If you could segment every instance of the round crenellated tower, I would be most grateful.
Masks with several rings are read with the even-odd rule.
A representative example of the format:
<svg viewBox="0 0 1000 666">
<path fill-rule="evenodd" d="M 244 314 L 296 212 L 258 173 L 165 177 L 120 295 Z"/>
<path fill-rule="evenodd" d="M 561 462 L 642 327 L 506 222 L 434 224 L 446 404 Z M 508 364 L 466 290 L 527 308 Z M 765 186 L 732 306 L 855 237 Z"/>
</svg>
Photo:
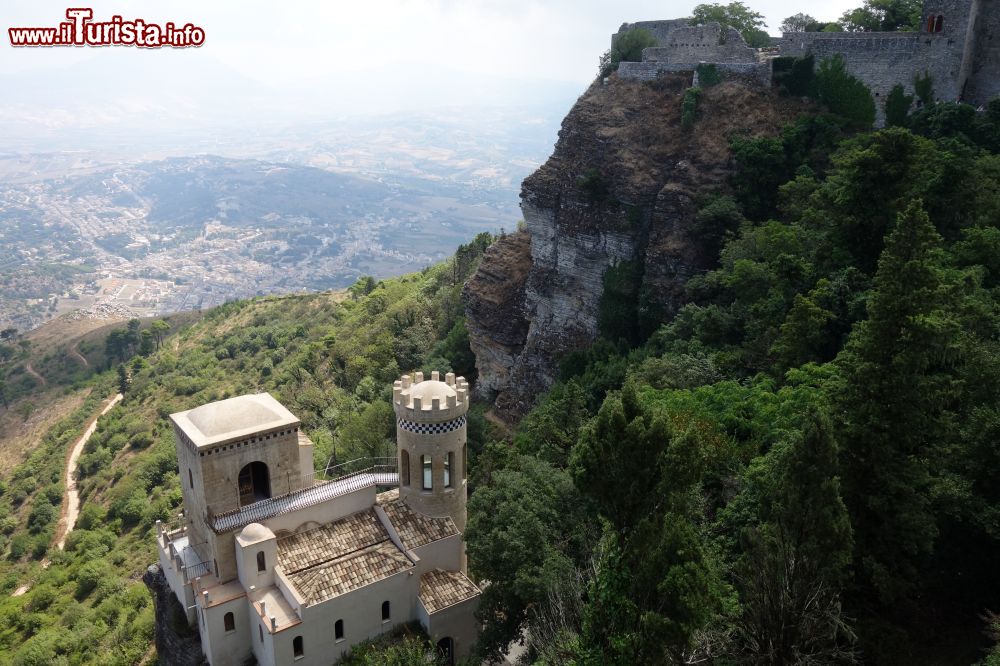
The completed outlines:
<svg viewBox="0 0 1000 666">
<path fill-rule="evenodd" d="M 393 405 L 397 420 L 397 441 L 400 497 L 413 509 L 425 515 L 435 517 L 451 516 L 460 532 L 464 532 L 466 523 L 467 477 L 467 435 L 466 418 L 470 396 L 469 386 L 465 379 L 448 372 L 443 382 L 436 370 L 427 381 L 420 371 L 412 377 L 405 375 L 394 383 Z"/>
</svg>

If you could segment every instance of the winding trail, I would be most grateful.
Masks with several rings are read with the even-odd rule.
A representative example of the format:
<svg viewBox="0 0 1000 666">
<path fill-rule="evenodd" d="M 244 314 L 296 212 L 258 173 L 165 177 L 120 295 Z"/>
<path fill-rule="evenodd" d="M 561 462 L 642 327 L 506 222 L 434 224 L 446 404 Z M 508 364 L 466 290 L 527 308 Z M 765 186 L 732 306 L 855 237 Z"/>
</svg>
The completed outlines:
<svg viewBox="0 0 1000 666">
<path fill-rule="evenodd" d="M 68 454 L 64 474 L 65 488 L 60 518 L 56 531 L 57 546 L 60 550 L 64 549 L 67 535 L 72 531 L 79 514 L 79 496 L 75 476 L 76 467 L 85 445 L 90 437 L 94 434 L 99 417 L 106 414 L 123 399 L 123 395 L 119 393 L 112 397 L 104 407 L 89 423 L 87 428 Z M 18 597 L 27 593 L 32 588 L 32 581 L 20 585 L 10 596 Z M 46 557 L 40 562 L 42 569 L 47 569 L 51 561 Z"/>
<path fill-rule="evenodd" d="M 89 438 L 94 434 L 99 417 L 106 414 L 123 399 L 123 395 L 119 392 L 109 401 L 98 415 L 94 417 L 83 434 L 70 451 L 67 458 L 64 477 L 65 487 L 63 502 L 63 511 L 56 532 L 57 546 L 60 550 L 64 549 L 66 538 L 74 527 L 79 514 L 79 495 L 76 480 L 76 468 L 81 454 Z"/>
<path fill-rule="evenodd" d="M 80 352 L 78 348 L 79 341 L 69 348 L 69 352 L 81 362 L 84 367 L 89 367 L 89 363 L 87 359 Z"/>
<path fill-rule="evenodd" d="M 37 380 L 38 380 L 43 387 L 47 385 L 47 380 L 41 375 L 36 371 L 35 371 L 30 362 L 26 362 L 25 367 L 25 372 Z"/>
</svg>

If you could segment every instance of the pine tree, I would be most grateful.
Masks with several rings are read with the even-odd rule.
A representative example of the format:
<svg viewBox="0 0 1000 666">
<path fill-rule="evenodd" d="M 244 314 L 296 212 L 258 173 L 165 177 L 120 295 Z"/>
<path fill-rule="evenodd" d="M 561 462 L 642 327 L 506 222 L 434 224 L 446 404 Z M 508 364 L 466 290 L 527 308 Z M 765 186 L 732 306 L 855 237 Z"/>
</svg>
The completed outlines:
<svg viewBox="0 0 1000 666">
<path fill-rule="evenodd" d="M 880 259 L 869 306 L 869 319 L 857 325 L 837 362 L 840 379 L 834 391 L 842 448 L 844 496 L 855 532 L 855 561 L 861 584 L 871 584 L 882 604 L 896 603 L 913 587 L 921 560 L 930 552 L 937 530 L 931 510 L 929 457 L 946 435 L 947 410 L 953 398 L 953 368 L 958 352 L 959 328 L 950 309 L 942 267 L 941 240 L 922 207 L 922 201 L 912 203 L 897 221 Z"/>
<path fill-rule="evenodd" d="M 735 503 L 757 506 L 757 522 L 746 528 L 744 554 L 736 568 L 743 612 L 738 628 L 745 652 L 757 663 L 781 664 L 849 662 L 853 657 L 853 634 L 841 614 L 840 594 L 850 565 L 852 538 L 847 510 L 841 498 L 837 475 L 838 449 L 827 414 L 813 408 L 806 417 L 803 431 L 771 449 L 758 466 L 751 466 L 745 496 Z"/>
</svg>

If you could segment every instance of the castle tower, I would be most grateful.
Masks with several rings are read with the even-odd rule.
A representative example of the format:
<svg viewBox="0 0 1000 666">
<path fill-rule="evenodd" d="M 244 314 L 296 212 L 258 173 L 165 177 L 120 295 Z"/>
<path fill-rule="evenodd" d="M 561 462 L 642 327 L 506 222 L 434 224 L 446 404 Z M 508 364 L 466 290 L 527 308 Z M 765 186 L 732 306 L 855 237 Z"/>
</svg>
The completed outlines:
<svg viewBox="0 0 1000 666">
<path fill-rule="evenodd" d="M 920 29 L 922 33 L 936 34 L 947 40 L 946 50 L 949 57 L 942 59 L 938 53 L 937 60 L 953 63 L 947 72 L 943 72 L 935 79 L 935 92 L 938 99 L 948 101 L 967 100 L 969 93 L 969 83 L 976 63 L 977 41 L 977 26 L 981 23 L 980 15 L 983 10 L 983 0 L 924 0 Z M 993 0 L 986 0 L 986 5 L 991 5 Z"/>
<path fill-rule="evenodd" d="M 398 463 L 401 499 L 418 512 L 431 517 L 451 516 L 460 532 L 464 532 L 466 521 L 467 481 L 467 437 L 466 416 L 469 405 L 469 387 L 464 378 L 448 373 L 442 382 L 436 370 L 427 381 L 419 371 L 413 379 L 407 374 L 394 383 L 393 404 L 397 420 Z"/>
<path fill-rule="evenodd" d="M 171 415 L 176 437 L 176 449 L 190 546 L 196 550 L 207 571 L 224 581 L 238 577 L 233 535 L 215 525 L 215 517 L 264 500 L 308 487 L 313 484 L 313 463 L 312 442 L 300 435 L 300 421 L 268 393 L 261 393 L 230 398 Z"/>
</svg>

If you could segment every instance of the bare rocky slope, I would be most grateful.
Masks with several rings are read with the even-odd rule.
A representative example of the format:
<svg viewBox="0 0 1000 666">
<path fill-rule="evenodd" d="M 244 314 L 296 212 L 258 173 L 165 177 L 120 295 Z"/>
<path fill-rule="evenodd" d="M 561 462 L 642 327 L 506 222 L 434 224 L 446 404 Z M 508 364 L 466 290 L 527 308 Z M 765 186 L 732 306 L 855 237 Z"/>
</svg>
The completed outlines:
<svg viewBox="0 0 1000 666">
<path fill-rule="evenodd" d="M 521 206 L 527 230 L 501 238 L 488 252 L 463 292 L 469 333 L 479 372 L 478 395 L 495 401 L 497 415 L 512 421 L 526 413 L 556 378 L 558 360 L 565 352 L 585 348 L 597 338 L 599 309 L 607 269 L 627 261 L 637 268 L 645 313 L 661 320 L 670 318 L 684 302 L 684 285 L 691 276 L 706 269 L 712 261 L 691 232 L 698 196 L 726 188 L 731 169 L 730 136 L 774 134 L 804 108 L 801 103 L 737 81 L 727 81 L 703 91 L 697 120 L 692 129 L 681 129 L 681 103 L 691 75 L 676 74 L 647 83 L 610 78 L 606 84 L 594 83 L 580 98 L 564 120 L 555 149 L 548 161 L 522 183 Z"/>
</svg>

